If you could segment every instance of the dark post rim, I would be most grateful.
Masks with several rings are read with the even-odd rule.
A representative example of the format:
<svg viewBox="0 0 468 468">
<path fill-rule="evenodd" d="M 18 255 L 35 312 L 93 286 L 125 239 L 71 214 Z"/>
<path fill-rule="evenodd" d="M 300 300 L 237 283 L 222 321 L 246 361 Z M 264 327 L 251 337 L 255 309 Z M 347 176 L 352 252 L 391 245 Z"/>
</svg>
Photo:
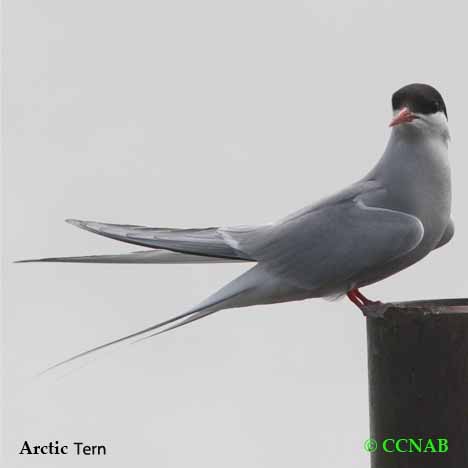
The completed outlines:
<svg viewBox="0 0 468 468">
<path fill-rule="evenodd" d="M 362 307 L 363 314 L 368 318 L 388 318 L 396 316 L 400 317 L 404 316 L 413 317 L 415 316 L 454 315 L 468 314 L 468 298 L 454 298 L 450 299 L 435 299 L 408 301 L 404 302 L 384 303 L 377 303 Z"/>
</svg>

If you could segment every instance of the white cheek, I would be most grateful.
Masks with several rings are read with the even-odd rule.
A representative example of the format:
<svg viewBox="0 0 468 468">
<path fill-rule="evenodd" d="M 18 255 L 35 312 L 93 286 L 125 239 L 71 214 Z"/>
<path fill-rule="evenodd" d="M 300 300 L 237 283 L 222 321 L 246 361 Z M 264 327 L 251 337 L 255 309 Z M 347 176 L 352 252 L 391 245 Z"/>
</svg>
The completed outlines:
<svg viewBox="0 0 468 468">
<path fill-rule="evenodd" d="M 440 127 L 446 127 L 448 123 L 445 114 L 442 112 L 437 112 L 437 113 L 427 116 L 427 119 L 432 125 Z"/>
<path fill-rule="evenodd" d="M 412 123 L 415 127 L 428 131 L 443 134 L 448 134 L 448 122 L 446 117 L 443 112 L 436 112 L 438 113 L 427 115 L 418 115 L 419 118 L 414 120 Z"/>
</svg>

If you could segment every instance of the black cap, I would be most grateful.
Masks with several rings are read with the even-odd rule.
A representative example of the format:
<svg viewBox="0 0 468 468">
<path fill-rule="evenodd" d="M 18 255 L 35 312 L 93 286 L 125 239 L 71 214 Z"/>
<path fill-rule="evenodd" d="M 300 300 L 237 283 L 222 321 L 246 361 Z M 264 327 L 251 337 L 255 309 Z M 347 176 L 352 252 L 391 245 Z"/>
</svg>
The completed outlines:
<svg viewBox="0 0 468 468">
<path fill-rule="evenodd" d="M 447 110 L 443 99 L 440 93 L 433 87 L 426 84 L 415 83 L 403 87 L 397 91 L 392 96 L 392 106 L 394 111 L 398 110 L 406 106 L 413 112 L 427 115 L 439 112 L 443 112 L 447 118 Z"/>
</svg>

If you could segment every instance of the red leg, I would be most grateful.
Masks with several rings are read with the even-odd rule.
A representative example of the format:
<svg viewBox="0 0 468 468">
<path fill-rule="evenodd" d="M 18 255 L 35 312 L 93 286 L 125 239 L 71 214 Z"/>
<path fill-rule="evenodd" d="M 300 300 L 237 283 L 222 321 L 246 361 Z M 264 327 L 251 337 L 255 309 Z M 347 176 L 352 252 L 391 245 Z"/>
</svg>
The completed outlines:
<svg viewBox="0 0 468 468">
<path fill-rule="evenodd" d="M 347 291 L 347 296 L 354 304 L 360 308 L 362 307 L 363 303 L 361 303 L 356 293 L 356 291 L 355 289 L 348 292 Z"/>
<path fill-rule="evenodd" d="M 380 301 L 374 301 L 367 298 L 357 289 L 354 290 L 356 295 L 362 302 L 365 305 L 378 303 Z"/>
<path fill-rule="evenodd" d="M 355 288 L 347 293 L 348 298 L 356 305 L 360 308 L 363 306 L 367 305 L 380 303 L 380 301 L 374 301 L 370 300 L 363 295 L 357 288 Z"/>
</svg>

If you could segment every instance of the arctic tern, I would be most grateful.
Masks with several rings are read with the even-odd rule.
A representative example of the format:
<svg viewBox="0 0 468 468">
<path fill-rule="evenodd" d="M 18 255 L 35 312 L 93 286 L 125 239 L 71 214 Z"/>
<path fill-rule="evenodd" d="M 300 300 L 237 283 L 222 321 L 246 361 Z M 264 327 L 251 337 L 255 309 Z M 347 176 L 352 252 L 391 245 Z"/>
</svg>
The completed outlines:
<svg viewBox="0 0 468 468">
<path fill-rule="evenodd" d="M 381 158 L 367 175 L 343 190 L 273 223 L 262 225 L 197 229 L 177 229 L 111 224 L 88 221 L 66 220 L 71 224 L 96 234 L 152 249 L 128 254 L 54 258 L 30 260 L 24 262 L 153 263 L 186 263 L 253 262 L 252 267 L 195 307 L 182 314 L 147 328 L 88 350 L 55 365 L 51 369 L 114 344 L 134 338 L 144 339 L 184 325 L 224 309 L 317 298 L 338 297 L 344 295 L 361 308 L 373 303 L 362 294 L 359 289 L 388 277 L 408 267 L 451 240 L 454 233 L 454 224 L 450 217 L 451 201 L 451 181 L 448 154 L 449 131 L 446 106 L 440 93 L 432 86 L 417 83 L 405 86 L 392 95 L 393 118 L 390 123 L 391 135 Z"/>
</svg>

